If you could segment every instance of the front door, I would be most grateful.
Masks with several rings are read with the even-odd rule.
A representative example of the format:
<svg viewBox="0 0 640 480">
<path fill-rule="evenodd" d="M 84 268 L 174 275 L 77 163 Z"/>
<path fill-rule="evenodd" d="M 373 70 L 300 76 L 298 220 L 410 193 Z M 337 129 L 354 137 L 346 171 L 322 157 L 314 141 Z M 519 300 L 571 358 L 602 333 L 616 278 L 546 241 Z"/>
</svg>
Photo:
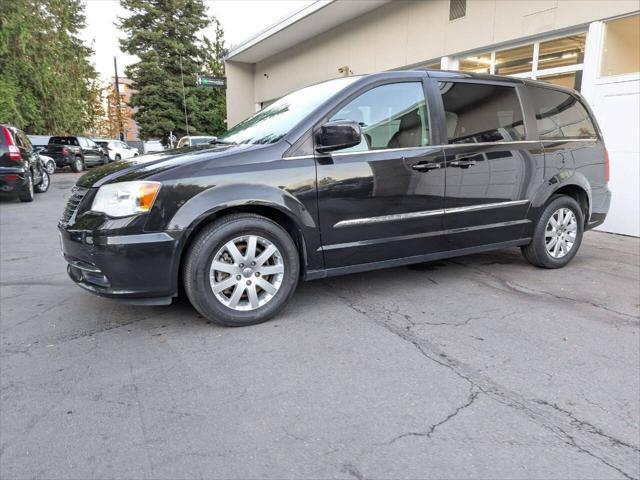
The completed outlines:
<svg viewBox="0 0 640 480">
<path fill-rule="evenodd" d="M 324 155 L 317 155 L 318 203 L 323 249 L 326 267 L 331 268 L 386 261 L 440 251 L 442 247 L 439 234 L 442 224 L 444 185 L 444 171 L 442 167 L 442 149 L 431 145 L 428 111 L 422 81 L 406 81 L 376 86 L 341 106 L 328 120 L 352 120 L 360 123 L 362 130 L 362 141 L 358 146 Z"/>
<path fill-rule="evenodd" d="M 449 81 L 439 83 L 446 119 L 447 143 L 444 148 L 446 160 L 446 175 L 444 228 L 449 250 L 454 250 L 518 240 L 522 236 L 531 197 L 543 180 L 544 170 L 544 154 L 541 143 L 536 140 L 527 140 L 521 105 L 516 87 L 509 84 L 501 84 Z"/>
</svg>

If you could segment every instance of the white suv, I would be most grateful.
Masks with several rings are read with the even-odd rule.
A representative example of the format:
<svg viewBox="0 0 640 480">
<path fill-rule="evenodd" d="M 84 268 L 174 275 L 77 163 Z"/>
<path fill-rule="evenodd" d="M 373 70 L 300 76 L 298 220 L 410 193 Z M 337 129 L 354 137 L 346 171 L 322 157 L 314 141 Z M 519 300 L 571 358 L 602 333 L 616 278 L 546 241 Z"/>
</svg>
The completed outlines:
<svg viewBox="0 0 640 480">
<path fill-rule="evenodd" d="M 110 161 L 118 161 L 124 159 L 128 159 L 139 155 L 138 150 L 119 140 L 97 139 L 94 141 L 107 152 L 106 153 Z"/>
</svg>

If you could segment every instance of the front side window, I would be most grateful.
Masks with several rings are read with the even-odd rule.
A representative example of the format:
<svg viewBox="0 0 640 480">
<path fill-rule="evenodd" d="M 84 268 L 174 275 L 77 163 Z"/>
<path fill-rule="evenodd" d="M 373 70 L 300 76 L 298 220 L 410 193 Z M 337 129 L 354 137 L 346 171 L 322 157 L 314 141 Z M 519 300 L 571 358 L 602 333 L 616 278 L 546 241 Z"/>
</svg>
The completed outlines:
<svg viewBox="0 0 640 480">
<path fill-rule="evenodd" d="M 417 147 L 428 145 L 428 118 L 422 82 L 406 82 L 383 85 L 369 90 L 352 101 L 335 113 L 330 120 L 351 120 L 359 123 L 362 130 L 362 140 L 360 144 L 344 151 L 359 151 Z"/>
<path fill-rule="evenodd" d="M 487 84 L 456 82 L 440 82 L 440 89 L 443 99 L 449 144 L 524 140 L 525 134 L 522 112 L 519 100 L 514 87 Z"/>
<path fill-rule="evenodd" d="M 536 87 L 529 87 L 530 92 L 535 112 L 539 137 L 545 139 L 576 138 L 593 138 L 597 137 L 594 125 L 587 111 L 577 98 L 564 92 L 546 88 Z"/>
<path fill-rule="evenodd" d="M 258 144 L 267 144 L 274 143 L 280 140 L 317 108 L 360 77 L 352 76 L 332 80 L 301 89 L 280 99 L 233 127 L 220 138 L 220 142 Z"/>
</svg>

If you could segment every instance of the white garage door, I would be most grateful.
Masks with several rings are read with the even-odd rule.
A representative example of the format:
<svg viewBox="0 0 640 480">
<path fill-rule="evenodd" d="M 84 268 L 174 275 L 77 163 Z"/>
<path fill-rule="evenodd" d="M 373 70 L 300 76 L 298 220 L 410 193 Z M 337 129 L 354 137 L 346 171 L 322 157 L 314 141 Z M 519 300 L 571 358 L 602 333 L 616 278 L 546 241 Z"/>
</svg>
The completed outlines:
<svg viewBox="0 0 640 480">
<path fill-rule="evenodd" d="M 610 159 L 610 180 L 609 187 L 612 192 L 611 208 L 605 222 L 598 230 L 636 236 L 640 236 L 640 82 L 637 77 L 626 81 L 612 81 L 596 84 L 592 106 L 602 130 Z"/>
</svg>

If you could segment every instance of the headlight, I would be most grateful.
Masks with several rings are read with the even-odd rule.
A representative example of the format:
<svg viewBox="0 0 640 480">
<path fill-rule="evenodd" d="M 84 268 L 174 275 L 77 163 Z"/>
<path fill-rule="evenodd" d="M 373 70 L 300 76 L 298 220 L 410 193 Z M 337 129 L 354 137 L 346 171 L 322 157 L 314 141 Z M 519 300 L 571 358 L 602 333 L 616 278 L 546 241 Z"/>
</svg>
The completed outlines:
<svg viewBox="0 0 640 480">
<path fill-rule="evenodd" d="M 92 204 L 91 210 L 97 212 L 101 212 L 111 217 L 124 217 L 147 212 L 151 209 L 161 185 L 159 182 L 143 181 L 131 181 L 104 185 L 100 187 Z"/>
</svg>

